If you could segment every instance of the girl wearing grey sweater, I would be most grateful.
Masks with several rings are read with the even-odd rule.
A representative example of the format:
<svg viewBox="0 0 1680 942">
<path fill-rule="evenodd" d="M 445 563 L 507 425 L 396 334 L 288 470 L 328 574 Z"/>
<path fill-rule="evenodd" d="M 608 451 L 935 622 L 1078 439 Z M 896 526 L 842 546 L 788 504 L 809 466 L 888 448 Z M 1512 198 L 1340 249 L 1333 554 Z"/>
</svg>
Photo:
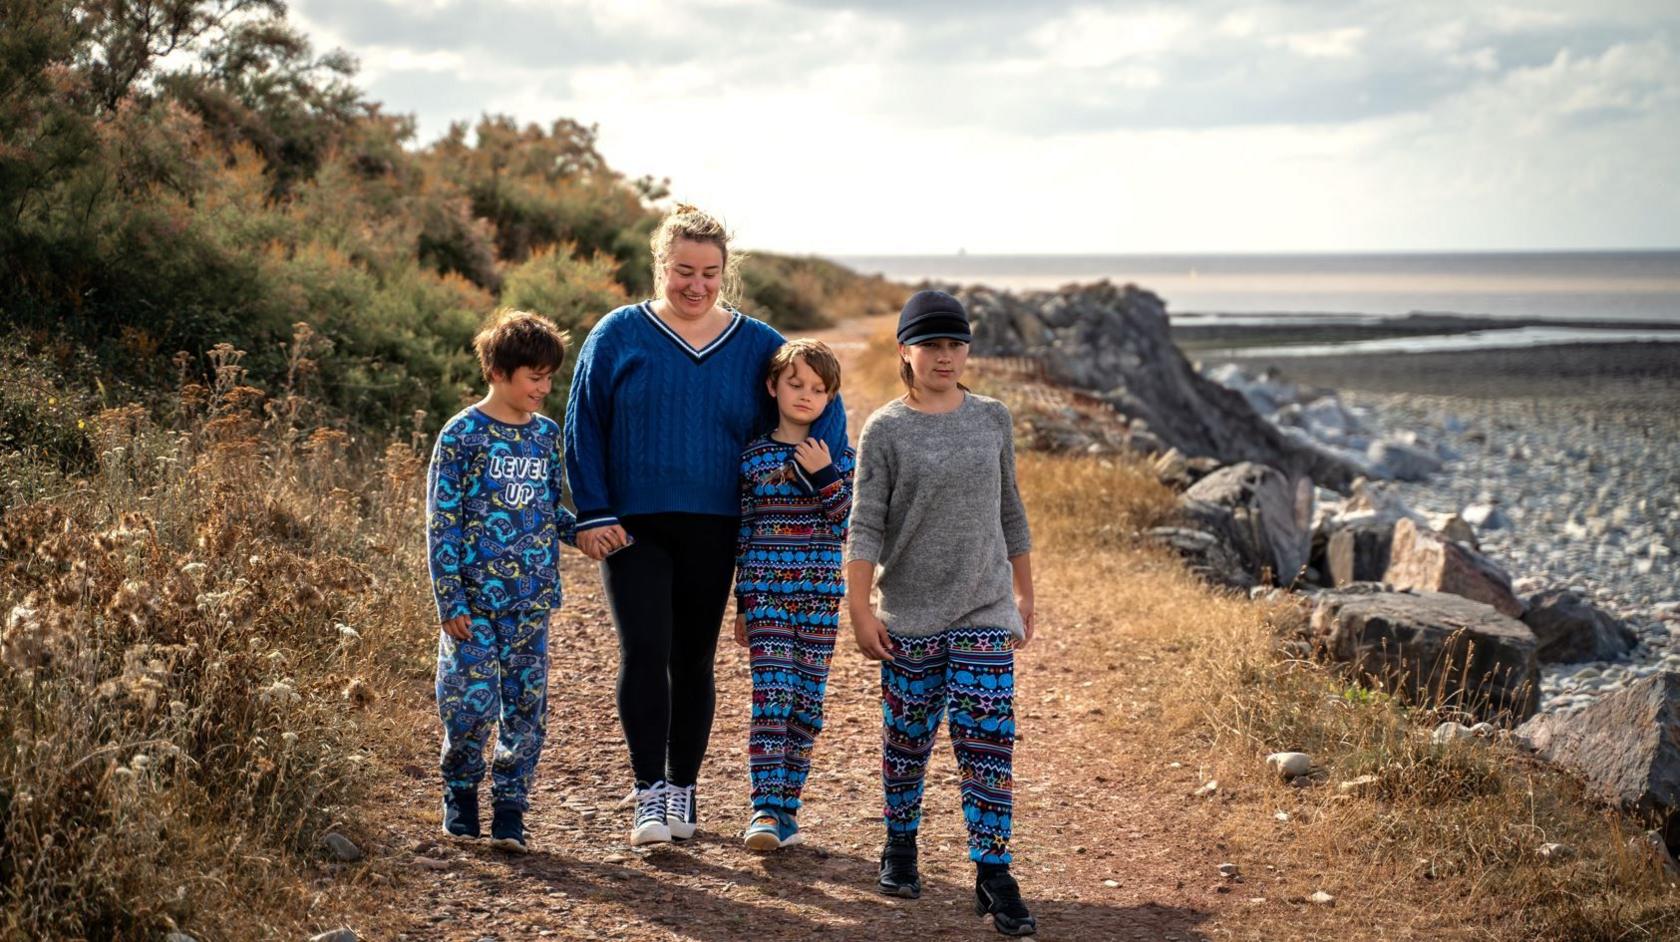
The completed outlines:
<svg viewBox="0 0 1680 942">
<path fill-rule="evenodd" d="M 900 366 L 907 394 L 876 411 L 863 427 L 858 450 L 850 536 L 844 553 L 848 605 L 857 643 L 866 656 L 882 661 L 884 817 L 888 836 L 882 853 L 879 886 L 884 893 L 915 899 L 921 893 L 916 844 L 926 766 L 942 716 L 947 716 L 958 767 L 970 858 L 976 865 L 976 910 L 1005 935 L 1030 935 L 1037 930 L 1010 870 L 1015 651 L 1030 643 L 1034 630 L 1029 528 L 1016 484 L 1011 416 L 1002 402 L 969 392 L 959 383 L 971 340 L 965 311 L 954 296 L 923 290 L 906 303 L 898 331 Z"/>
</svg>

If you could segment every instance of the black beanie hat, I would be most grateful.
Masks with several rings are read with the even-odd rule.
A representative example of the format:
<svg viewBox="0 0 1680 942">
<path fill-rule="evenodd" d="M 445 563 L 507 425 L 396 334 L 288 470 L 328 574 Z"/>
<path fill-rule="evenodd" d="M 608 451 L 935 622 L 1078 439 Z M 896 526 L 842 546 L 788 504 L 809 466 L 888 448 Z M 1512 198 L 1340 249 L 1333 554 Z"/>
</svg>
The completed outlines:
<svg viewBox="0 0 1680 942">
<path fill-rule="evenodd" d="M 902 344 L 911 345 L 935 339 L 955 339 L 967 343 L 972 343 L 972 336 L 966 311 L 960 301 L 948 293 L 936 290 L 923 290 L 912 295 L 902 309 L 897 330 L 897 341 Z"/>
</svg>

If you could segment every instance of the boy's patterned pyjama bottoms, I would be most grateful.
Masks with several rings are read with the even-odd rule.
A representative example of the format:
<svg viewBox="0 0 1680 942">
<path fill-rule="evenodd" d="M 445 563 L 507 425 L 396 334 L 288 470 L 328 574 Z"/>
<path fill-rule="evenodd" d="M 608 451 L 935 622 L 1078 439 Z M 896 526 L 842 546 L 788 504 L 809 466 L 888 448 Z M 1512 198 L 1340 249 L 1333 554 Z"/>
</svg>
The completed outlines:
<svg viewBox="0 0 1680 942">
<path fill-rule="evenodd" d="M 948 714 L 953 748 L 961 777 L 960 787 L 972 861 L 1006 865 L 1011 859 L 1008 849 L 1012 823 L 1012 751 L 1014 736 L 1014 653 L 1011 633 L 1005 628 L 953 627 L 928 638 L 890 634 L 897 653 L 882 664 L 884 817 L 889 831 L 914 834 L 919 827 L 926 767 L 943 714 Z"/>
<path fill-rule="evenodd" d="M 823 727 L 823 706 L 828 675 L 838 629 L 840 597 L 832 592 L 749 595 L 741 600 L 748 638 L 753 691 L 748 748 L 752 806 L 795 812 L 801 805 L 801 792 L 809 773 L 815 738 Z"/>
<path fill-rule="evenodd" d="M 498 725 L 492 768 L 491 801 L 527 808 L 529 791 L 545 737 L 548 665 L 547 642 L 549 610 L 509 612 L 488 616 L 475 612 L 471 614 L 471 636 L 461 642 L 440 631 L 435 692 L 443 730 L 440 765 L 445 785 L 450 788 L 476 789 L 485 774 L 484 747 L 492 724 Z"/>
</svg>

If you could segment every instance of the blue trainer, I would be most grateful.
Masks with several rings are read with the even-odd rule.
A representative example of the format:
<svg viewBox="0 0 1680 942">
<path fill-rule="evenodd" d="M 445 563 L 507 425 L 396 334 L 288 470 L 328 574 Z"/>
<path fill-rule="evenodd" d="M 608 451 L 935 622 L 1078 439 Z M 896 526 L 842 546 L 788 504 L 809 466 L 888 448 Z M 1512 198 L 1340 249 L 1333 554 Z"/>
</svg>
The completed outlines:
<svg viewBox="0 0 1680 942">
<path fill-rule="evenodd" d="M 491 830 L 491 845 L 503 849 L 516 853 L 528 853 L 528 837 L 523 825 L 523 810 L 517 804 L 497 802 L 493 807 Z"/>
<path fill-rule="evenodd" d="M 770 851 L 781 847 L 781 819 L 776 813 L 768 809 L 755 809 L 751 820 L 743 835 L 746 846 L 754 851 Z"/>
<path fill-rule="evenodd" d="M 463 788 L 446 788 L 443 798 L 442 809 L 442 830 L 447 835 L 458 838 L 476 839 L 481 836 L 477 789 Z"/>
<path fill-rule="evenodd" d="M 784 810 L 775 811 L 778 821 L 778 835 L 780 848 L 803 843 L 803 838 L 793 814 Z"/>
</svg>

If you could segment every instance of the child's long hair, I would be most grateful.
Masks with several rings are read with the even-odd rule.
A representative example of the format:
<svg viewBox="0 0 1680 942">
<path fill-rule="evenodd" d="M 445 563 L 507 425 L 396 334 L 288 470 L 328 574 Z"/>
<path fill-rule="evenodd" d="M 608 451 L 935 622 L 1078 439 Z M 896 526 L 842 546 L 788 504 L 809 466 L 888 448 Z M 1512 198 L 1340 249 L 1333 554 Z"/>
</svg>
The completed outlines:
<svg viewBox="0 0 1680 942">
<path fill-rule="evenodd" d="M 662 220 L 651 236 L 650 247 L 652 252 L 654 285 L 657 293 L 662 293 L 666 278 L 665 272 L 674 243 L 679 240 L 716 245 L 722 254 L 724 266 L 722 284 L 719 293 L 720 302 L 740 295 L 739 265 L 743 255 L 731 253 L 729 245 L 732 235 L 721 220 L 688 203 L 678 203 L 674 209 Z"/>
</svg>

